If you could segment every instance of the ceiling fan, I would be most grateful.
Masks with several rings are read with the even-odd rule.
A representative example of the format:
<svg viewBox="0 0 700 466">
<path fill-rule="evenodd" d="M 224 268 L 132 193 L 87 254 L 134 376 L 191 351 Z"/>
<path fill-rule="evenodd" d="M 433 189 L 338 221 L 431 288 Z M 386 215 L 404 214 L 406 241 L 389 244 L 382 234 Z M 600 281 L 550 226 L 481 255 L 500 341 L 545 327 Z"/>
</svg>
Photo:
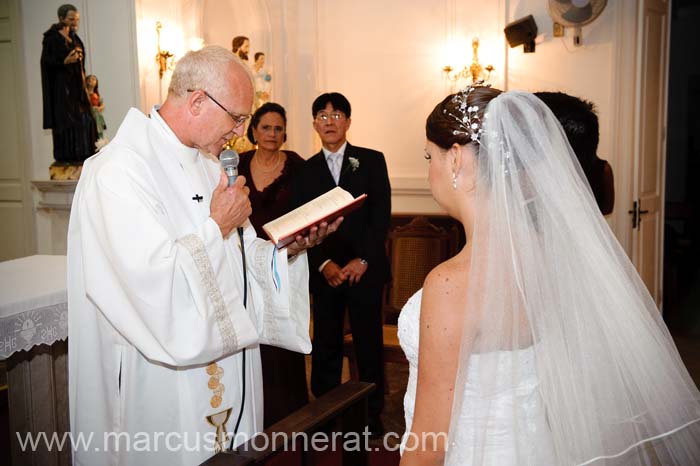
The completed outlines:
<svg viewBox="0 0 700 466">
<path fill-rule="evenodd" d="M 564 27 L 574 27 L 574 45 L 578 46 L 582 45 L 582 34 L 581 27 L 592 22 L 601 14 L 607 4 L 607 0 L 549 0 L 549 13 L 554 21 L 554 37 L 560 37 L 564 35 L 563 31 Z"/>
</svg>

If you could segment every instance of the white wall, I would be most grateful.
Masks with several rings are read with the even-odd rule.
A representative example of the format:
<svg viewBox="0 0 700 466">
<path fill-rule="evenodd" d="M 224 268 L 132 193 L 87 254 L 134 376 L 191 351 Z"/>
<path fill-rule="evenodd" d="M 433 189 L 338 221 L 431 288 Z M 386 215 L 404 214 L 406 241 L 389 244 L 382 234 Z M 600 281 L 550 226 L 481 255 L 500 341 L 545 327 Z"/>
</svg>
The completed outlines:
<svg viewBox="0 0 700 466">
<path fill-rule="evenodd" d="M 597 20 L 583 30 L 584 46 L 574 48 L 570 29 L 565 38 L 552 38 L 552 22 L 547 12 L 547 2 L 540 0 L 502 0 L 487 2 L 476 0 L 445 0 L 430 2 L 415 0 L 364 0 L 342 1 L 320 0 L 305 2 L 290 0 L 244 1 L 221 1 L 205 0 L 202 28 L 206 42 L 228 47 L 234 34 L 251 36 L 251 54 L 259 50 L 266 52 L 274 70 L 274 99 L 286 107 L 289 114 L 289 147 L 307 157 L 319 150 L 320 144 L 311 126 L 310 104 L 321 92 L 340 91 L 348 97 L 353 107 L 352 124 L 348 139 L 355 144 L 372 147 L 385 152 L 394 191 L 394 212 L 440 212 L 427 192 L 426 165 L 422 157 L 425 118 L 435 104 L 455 87 L 442 76 L 441 68 L 447 63 L 458 69 L 471 61 L 471 37 L 480 37 L 480 62 L 497 67 L 491 81 L 496 87 L 531 90 L 560 90 L 592 101 L 597 105 L 601 130 L 599 154 L 615 167 L 619 166 L 611 135 L 615 132 L 614 115 L 619 104 L 615 91 L 615 77 L 622 71 L 616 62 L 620 19 L 634 19 L 637 10 L 609 6 Z M 536 53 L 524 55 L 522 47 L 508 49 L 503 32 L 504 24 L 530 14 L 534 16 L 541 34 Z"/>
<path fill-rule="evenodd" d="M 508 49 L 508 89 L 520 89 L 530 91 L 560 91 L 592 101 L 596 105 L 601 131 L 599 154 L 603 159 L 611 155 L 610 141 L 611 116 L 613 100 L 612 93 L 615 51 L 614 47 L 615 27 L 615 13 L 612 7 L 606 8 L 598 19 L 583 28 L 583 46 L 573 46 L 573 30 L 567 27 L 565 37 L 557 38 L 552 36 L 552 20 L 547 12 L 547 2 L 539 0 L 522 0 L 510 6 L 508 13 L 508 22 L 518 19 L 529 14 L 533 15 L 538 26 L 539 33 L 543 35 L 543 41 L 537 44 L 535 53 L 524 53 L 522 46 Z"/>
<path fill-rule="evenodd" d="M 425 117 L 450 89 L 450 83 L 443 79 L 441 68 L 447 63 L 459 68 L 471 60 L 471 38 L 478 35 L 481 40 L 480 59 L 497 67 L 496 82 L 503 79 L 503 1 L 481 2 L 476 10 L 470 2 L 451 0 L 432 2 L 413 0 L 296 1 L 292 0 L 238 1 L 204 1 L 203 32 L 206 42 L 229 47 L 231 38 L 237 34 L 251 37 L 251 54 L 260 50 L 266 53 L 273 68 L 273 98 L 288 110 L 288 147 L 308 157 L 320 149 L 320 143 L 312 128 L 311 105 L 314 98 L 323 92 L 338 91 L 349 97 L 353 110 L 349 139 L 353 144 L 375 148 L 385 153 L 395 195 L 392 209 L 396 212 L 441 212 L 428 192 L 426 163 L 423 157 Z M 466 49 L 456 53 L 457 46 L 466 44 Z"/>
<path fill-rule="evenodd" d="M 202 37 L 202 30 L 201 26 L 204 0 L 132 0 L 135 5 L 135 10 L 138 47 L 133 50 L 138 54 L 138 72 L 140 91 L 141 110 L 148 113 L 153 105 L 162 103 L 165 99 L 172 72 L 171 70 L 166 71 L 161 79 L 156 61 L 158 36 L 156 30 L 156 22 L 160 21 L 162 25 L 161 34 L 161 50 L 167 50 L 173 54 L 173 63 L 187 51 L 189 46 L 189 40 L 193 38 Z"/>
<path fill-rule="evenodd" d="M 292 0 L 205 0 L 203 19 L 203 35 L 207 44 L 215 44 L 230 49 L 232 38 L 239 35 L 250 37 L 250 52 L 249 57 L 251 64 L 255 53 L 259 51 L 266 54 L 266 69 L 272 74 L 272 87 L 271 100 L 285 106 L 288 119 L 286 147 L 306 156 L 310 155 L 314 149 L 310 121 L 310 103 L 317 96 L 316 29 L 317 2 Z"/>
</svg>

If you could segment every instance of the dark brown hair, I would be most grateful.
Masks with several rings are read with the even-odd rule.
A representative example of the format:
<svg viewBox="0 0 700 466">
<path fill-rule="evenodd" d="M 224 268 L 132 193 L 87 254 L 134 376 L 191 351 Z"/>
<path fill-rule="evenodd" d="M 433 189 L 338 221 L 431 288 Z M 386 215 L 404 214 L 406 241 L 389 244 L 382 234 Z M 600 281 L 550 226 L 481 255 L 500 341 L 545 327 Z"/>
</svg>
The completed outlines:
<svg viewBox="0 0 700 466">
<path fill-rule="evenodd" d="M 441 101 L 433 110 L 427 118 L 426 123 L 426 138 L 443 149 L 448 149 L 454 144 L 465 145 L 473 142 L 468 134 L 461 132 L 454 134 L 454 130 L 461 130 L 458 121 L 449 114 L 461 116 L 462 112 L 459 108 L 459 104 L 454 102 L 453 99 L 456 94 L 451 94 Z M 469 95 L 467 103 L 468 106 L 479 106 L 478 115 L 483 122 L 484 113 L 489 102 L 503 91 L 490 87 L 480 86 L 475 88 Z"/>
<path fill-rule="evenodd" d="M 251 119 L 246 135 L 249 141 L 253 144 L 257 144 L 253 134 L 253 129 L 257 129 L 261 119 L 266 113 L 278 113 L 282 118 L 285 125 L 285 131 L 284 140 L 285 142 L 287 137 L 286 132 L 287 117 L 285 109 L 279 104 L 273 102 L 269 102 L 264 104 L 256 110 Z"/>
<path fill-rule="evenodd" d="M 232 51 L 235 53 L 239 50 L 244 43 L 244 42 L 249 40 L 249 38 L 245 36 L 237 36 L 232 39 Z"/>
<path fill-rule="evenodd" d="M 597 159 L 596 153 L 599 141 L 599 124 L 594 104 L 590 102 L 561 92 L 538 92 L 534 94 L 549 107 L 557 118 L 562 126 L 569 142 L 582 165 L 590 164 Z"/>
<path fill-rule="evenodd" d="M 58 8 L 57 13 L 58 18 L 61 20 L 65 19 L 67 15 L 70 11 L 74 11 L 76 12 L 78 11 L 76 7 L 74 5 L 70 4 L 63 4 Z"/>
</svg>

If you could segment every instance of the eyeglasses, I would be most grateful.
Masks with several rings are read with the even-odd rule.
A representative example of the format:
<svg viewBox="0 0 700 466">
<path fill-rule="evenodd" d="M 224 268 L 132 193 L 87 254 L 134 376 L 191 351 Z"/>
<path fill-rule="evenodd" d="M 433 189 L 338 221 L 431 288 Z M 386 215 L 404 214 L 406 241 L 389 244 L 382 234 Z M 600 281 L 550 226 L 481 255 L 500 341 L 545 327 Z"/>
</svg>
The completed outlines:
<svg viewBox="0 0 700 466">
<path fill-rule="evenodd" d="M 329 114 L 327 113 L 318 113 L 316 116 L 316 121 L 321 122 L 326 122 L 330 120 L 338 121 L 345 117 L 344 113 L 338 112 L 334 112 Z"/>
<path fill-rule="evenodd" d="M 204 94 L 229 115 L 235 124 L 234 128 L 238 127 L 245 123 L 251 115 L 247 113 L 247 115 L 235 113 L 230 111 L 220 103 L 205 90 L 201 90 Z M 187 92 L 196 92 L 192 89 L 188 89 Z"/>
</svg>

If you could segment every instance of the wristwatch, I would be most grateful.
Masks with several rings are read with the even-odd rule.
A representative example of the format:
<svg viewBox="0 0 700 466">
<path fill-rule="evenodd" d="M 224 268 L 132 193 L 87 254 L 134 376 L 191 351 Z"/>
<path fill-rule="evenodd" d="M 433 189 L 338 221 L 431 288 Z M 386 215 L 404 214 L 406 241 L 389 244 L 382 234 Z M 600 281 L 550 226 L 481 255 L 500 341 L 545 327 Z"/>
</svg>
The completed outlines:
<svg viewBox="0 0 700 466">
<path fill-rule="evenodd" d="M 368 263 L 365 259 L 361 258 L 360 259 L 360 263 L 364 265 L 368 265 Z"/>
</svg>

